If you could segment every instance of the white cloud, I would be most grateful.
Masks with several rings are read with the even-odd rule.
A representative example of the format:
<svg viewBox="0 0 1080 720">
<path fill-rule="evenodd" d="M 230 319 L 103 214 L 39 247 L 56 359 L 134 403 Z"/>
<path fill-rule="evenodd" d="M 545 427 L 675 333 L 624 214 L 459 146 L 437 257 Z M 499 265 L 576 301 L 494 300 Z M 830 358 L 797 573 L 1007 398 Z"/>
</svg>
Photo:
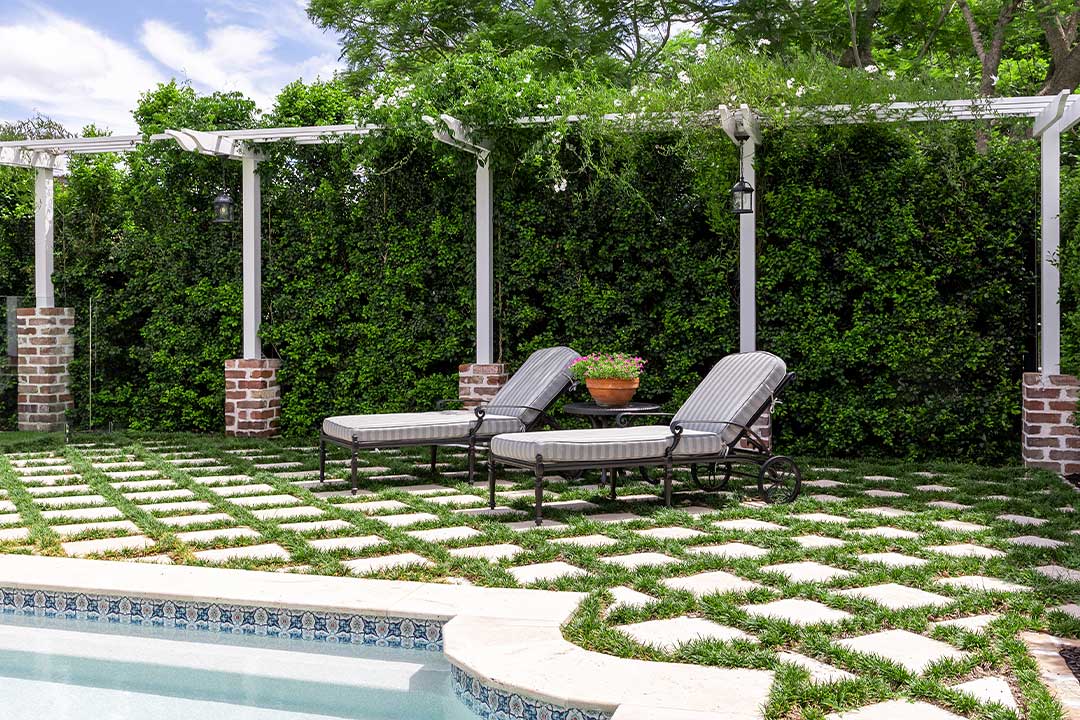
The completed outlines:
<svg viewBox="0 0 1080 720">
<path fill-rule="evenodd" d="M 136 129 L 131 113 L 140 95 L 165 78 L 164 74 L 131 48 L 90 27 L 48 11 L 35 9 L 24 19 L 0 26 L 0 100 L 27 109 L 26 113 L 39 112 L 50 116 L 74 130 L 93 123 L 122 133 Z"/>
</svg>

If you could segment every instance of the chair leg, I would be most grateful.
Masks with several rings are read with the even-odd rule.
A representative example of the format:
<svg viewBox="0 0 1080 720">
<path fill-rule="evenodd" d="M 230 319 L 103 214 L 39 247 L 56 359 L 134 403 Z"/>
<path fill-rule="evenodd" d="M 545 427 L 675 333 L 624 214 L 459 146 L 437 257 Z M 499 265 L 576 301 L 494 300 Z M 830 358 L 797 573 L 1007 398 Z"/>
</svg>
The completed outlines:
<svg viewBox="0 0 1080 720">
<path fill-rule="evenodd" d="M 672 503 L 672 486 L 673 482 L 672 463 L 671 458 L 667 458 L 664 467 L 663 483 L 664 487 L 664 498 L 666 507 L 671 507 Z"/>
<path fill-rule="evenodd" d="M 430 448 L 430 471 L 433 476 L 436 474 L 437 467 L 437 446 L 433 445 Z"/>
<path fill-rule="evenodd" d="M 543 488 L 544 468 L 541 455 L 537 455 L 535 469 L 535 524 L 540 527 L 543 521 L 542 516 Z"/>
<path fill-rule="evenodd" d="M 320 437 L 319 452 L 319 478 L 320 484 L 325 482 L 325 470 L 326 448 L 326 443 L 325 438 Z"/>
<path fill-rule="evenodd" d="M 351 448 L 351 494 L 356 495 L 358 488 L 358 449 L 356 443 L 354 442 Z"/>
<path fill-rule="evenodd" d="M 468 452 L 468 481 L 470 485 L 475 481 L 475 470 L 476 456 L 475 439 L 471 438 L 469 443 Z"/>
<path fill-rule="evenodd" d="M 496 503 L 496 489 L 495 464 L 489 453 L 487 465 L 488 475 L 489 497 L 489 505 L 490 509 L 494 510 Z"/>
</svg>

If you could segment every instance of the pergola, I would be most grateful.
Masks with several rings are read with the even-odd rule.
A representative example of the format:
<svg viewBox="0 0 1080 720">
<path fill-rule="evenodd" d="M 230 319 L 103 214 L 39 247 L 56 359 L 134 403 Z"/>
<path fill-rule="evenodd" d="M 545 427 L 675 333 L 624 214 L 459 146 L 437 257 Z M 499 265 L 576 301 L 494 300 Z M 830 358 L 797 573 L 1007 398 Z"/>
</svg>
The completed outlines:
<svg viewBox="0 0 1080 720">
<path fill-rule="evenodd" d="M 151 136 L 131 136 L 0 142 L 0 164 L 36 170 L 35 199 L 35 307 L 52 308 L 55 299 L 51 277 L 53 266 L 53 173 L 64 170 L 70 155 L 129 151 L 145 142 L 174 141 L 187 151 L 241 161 L 242 173 L 243 276 L 243 359 L 262 358 L 259 330 L 261 314 L 261 181 L 258 170 L 264 144 L 284 140 L 304 145 L 335 142 L 346 136 L 366 135 L 380 131 L 376 125 L 338 125 L 206 132 L 182 129 Z M 1033 136 L 1041 141 L 1040 371 L 1044 379 L 1060 374 L 1060 326 L 1059 273 L 1055 263 L 1060 240 L 1060 135 L 1080 123 L 1080 102 L 1066 91 L 1056 96 L 1043 96 L 885 104 L 856 109 L 843 105 L 801 110 L 795 119 L 814 124 L 845 124 L 871 122 L 981 121 L 1007 117 L 1031 119 Z M 436 139 L 475 156 L 476 252 L 476 363 L 487 364 L 493 362 L 493 259 L 492 236 L 493 177 L 489 161 L 493 148 L 482 139 L 482 133 L 444 114 L 438 119 L 426 117 Z M 756 350 L 756 204 L 753 212 L 740 216 L 739 265 L 739 351 Z M 738 108 L 725 107 L 693 116 L 693 122 L 720 127 L 742 150 L 741 159 L 749 184 L 757 184 L 753 166 L 757 144 L 761 143 L 760 118 L 746 105 Z M 582 117 L 520 117 L 520 126 L 581 121 Z M 614 123 L 634 121 L 634 116 L 614 114 L 602 118 Z M 668 126 L 681 123 L 685 116 L 667 116 Z"/>
</svg>

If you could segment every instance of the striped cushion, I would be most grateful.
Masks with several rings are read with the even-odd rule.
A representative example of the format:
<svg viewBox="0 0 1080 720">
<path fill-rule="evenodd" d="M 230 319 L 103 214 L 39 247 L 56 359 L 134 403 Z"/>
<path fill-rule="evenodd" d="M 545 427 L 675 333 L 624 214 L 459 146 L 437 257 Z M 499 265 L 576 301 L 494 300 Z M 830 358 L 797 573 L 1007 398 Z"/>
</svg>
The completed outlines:
<svg viewBox="0 0 1080 720">
<path fill-rule="evenodd" d="M 738 427 L 712 425 L 705 423 L 694 423 L 693 420 L 711 420 L 722 421 L 743 425 L 747 423 L 753 414 L 769 401 L 787 373 L 785 363 L 778 357 L 768 352 L 750 352 L 727 355 L 718 362 L 673 417 L 673 422 L 686 420 L 685 428 L 719 432 L 726 444 L 732 443 L 740 432 Z"/>
<path fill-rule="evenodd" d="M 517 406 L 525 406 L 544 409 L 564 390 L 571 380 L 568 366 L 580 355 L 570 348 L 559 346 L 537 350 L 520 367 L 487 406 L 488 410 L 520 419 L 527 426 L 537 418 L 538 412 Z"/>
<path fill-rule="evenodd" d="M 396 442 L 413 443 L 413 442 L 458 440 L 467 438 L 469 430 L 476 422 L 475 412 L 468 410 L 448 410 L 431 412 L 358 415 L 330 417 L 323 421 L 323 431 L 325 435 L 345 442 L 374 443 L 384 443 L 391 445 Z M 487 414 L 477 436 L 489 437 L 499 433 L 512 433 L 525 429 L 519 418 L 503 415 Z"/>
<path fill-rule="evenodd" d="M 545 462 L 594 462 L 601 464 L 606 461 L 662 460 L 673 439 L 673 434 L 668 426 L 638 426 L 636 427 L 516 433 L 498 435 L 491 440 L 490 451 L 493 456 L 532 463 L 539 454 Z M 674 454 L 674 458 L 686 458 L 697 455 L 726 455 L 728 448 L 717 433 L 692 430 L 685 430 Z"/>
</svg>

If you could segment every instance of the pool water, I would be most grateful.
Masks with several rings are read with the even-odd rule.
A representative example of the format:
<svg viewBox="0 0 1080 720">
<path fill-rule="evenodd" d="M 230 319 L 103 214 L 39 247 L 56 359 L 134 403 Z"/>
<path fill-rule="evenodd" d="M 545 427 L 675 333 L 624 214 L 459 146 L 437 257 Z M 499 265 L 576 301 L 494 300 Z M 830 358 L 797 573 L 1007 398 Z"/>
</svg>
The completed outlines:
<svg viewBox="0 0 1080 720">
<path fill-rule="evenodd" d="M 440 652 L 392 649 L 126 625 L 5 615 L 0 617 L 0 716 L 6 720 L 87 720 L 147 719 L 162 720 L 410 720 L 477 720 L 452 694 L 449 665 Z"/>
</svg>

